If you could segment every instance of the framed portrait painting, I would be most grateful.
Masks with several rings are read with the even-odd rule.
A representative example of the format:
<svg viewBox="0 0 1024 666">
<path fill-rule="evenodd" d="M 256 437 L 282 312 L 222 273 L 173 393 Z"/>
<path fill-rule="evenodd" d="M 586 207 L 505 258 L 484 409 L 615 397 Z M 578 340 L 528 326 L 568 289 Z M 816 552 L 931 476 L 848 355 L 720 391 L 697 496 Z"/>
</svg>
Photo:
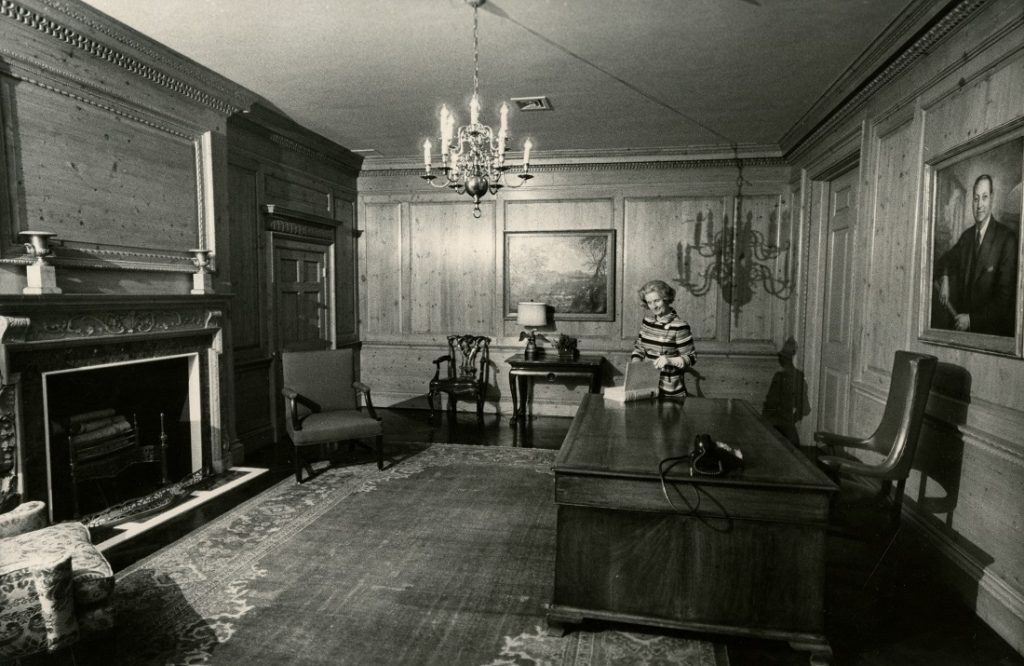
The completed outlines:
<svg viewBox="0 0 1024 666">
<path fill-rule="evenodd" d="M 504 288 L 504 313 L 506 318 L 514 318 L 520 302 L 544 302 L 553 308 L 555 320 L 587 320 L 614 321 L 615 247 L 615 230 L 592 230 L 519 232 L 505 232 L 504 261 L 505 265 Z"/>
<path fill-rule="evenodd" d="M 1024 166 L 1024 129 L 1011 134 L 952 150 L 926 166 L 927 201 L 926 214 L 928 246 L 924 256 L 921 339 L 929 342 L 1007 355 L 1021 355 L 1021 261 L 1022 173 Z"/>
</svg>

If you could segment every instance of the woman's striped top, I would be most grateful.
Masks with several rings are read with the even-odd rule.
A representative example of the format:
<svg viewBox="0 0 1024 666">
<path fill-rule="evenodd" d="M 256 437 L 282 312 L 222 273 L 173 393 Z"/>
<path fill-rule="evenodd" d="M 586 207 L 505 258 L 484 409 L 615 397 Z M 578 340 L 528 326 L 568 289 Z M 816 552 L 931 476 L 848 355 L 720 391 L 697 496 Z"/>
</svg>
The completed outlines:
<svg viewBox="0 0 1024 666">
<path fill-rule="evenodd" d="M 688 323 L 680 319 L 674 310 L 669 310 L 668 314 L 659 320 L 653 313 L 648 313 L 644 318 L 630 358 L 654 360 L 663 355 L 670 357 L 682 356 L 687 366 L 695 365 L 697 359 L 691 329 Z M 667 365 L 661 370 L 659 387 L 661 395 L 677 397 L 686 395 L 683 379 L 683 368 Z"/>
</svg>

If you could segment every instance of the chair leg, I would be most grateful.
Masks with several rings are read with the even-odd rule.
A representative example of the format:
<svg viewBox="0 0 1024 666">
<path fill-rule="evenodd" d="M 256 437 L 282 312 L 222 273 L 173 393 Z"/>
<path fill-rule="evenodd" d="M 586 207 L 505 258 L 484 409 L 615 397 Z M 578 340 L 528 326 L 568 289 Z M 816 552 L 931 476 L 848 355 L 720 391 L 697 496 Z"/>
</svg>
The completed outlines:
<svg viewBox="0 0 1024 666">
<path fill-rule="evenodd" d="M 477 414 L 478 420 L 481 424 L 483 422 L 484 414 L 484 398 L 482 394 L 477 396 Z"/>
<path fill-rule="evenodd" d="M 457 412 L 457 400 L 454 395 L 450 395 L 448 402 L 448 409 L 451 416 L 454 417 Z"/>
<path fill-rule="evenodd" d="M 434 399 L 436 394 L 434 391 L 430 391 L 427 395 L 430 412 L 430 418 L 432 422 L 435 415 L 435 406 Z"/>
<path fill-rule="evenodd" d="M 377 458 L 377 462 L 378 470 L 383 470 L 383 464 L 384 460 L 383 455 L 383 435 L 378 435 L 375 439 Z"/>
<path fill-rule="evenodd" d="M 302 463 L 301 450 L 298 446 L 293 448 L 294 467 L 294 471 L 297 483 L 302 483 Z"/>
</svg>

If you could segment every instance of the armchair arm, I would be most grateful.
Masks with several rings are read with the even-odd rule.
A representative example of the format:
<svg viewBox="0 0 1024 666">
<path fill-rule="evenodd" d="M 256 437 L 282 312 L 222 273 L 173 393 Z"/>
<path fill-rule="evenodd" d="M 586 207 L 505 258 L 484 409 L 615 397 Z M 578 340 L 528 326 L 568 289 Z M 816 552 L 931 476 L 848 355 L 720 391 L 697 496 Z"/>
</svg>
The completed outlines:
<svg viewBox="0 0 1024 666">
<path fill-rule="evenodd" d="M 302 427 L 301 419 L 299 418 L 298 405 L 301 404 L 314 412 L 320 411 L 319 405 L 305 397 L 293 389 L 284 386 L 281 391 L 282 395 L 286 398 L 286 412 L 294 431 L 301 431 Z"/>
<path fill-rule="evenodd" d="M 440 376 L 440 370 L 442 362 L 449 362 L 452 360 L 450 355 L 446 354 L 435 359 L 431 362 L 435 365 L 435 372 L 434 376 L 432 380 L 438 380 Z"/>
<path fill-rule="evenodd" d="M 869 438 L 857 438 L 824 431 L 816 431 L 814 434 L 815 441 L 831 447 L 843 447 L 861 449 L 874 450 L 870 443 Z"/>
<path fill-rule="evenodd" d="M 363 396 L 369 415 L 376 420 L 380 421 L 381 419 L 377 416 L 373 406 L 370 392 L 371 390 L 369 386 L 359 381 L 353 381 L 353 387 L 357 392 Z"/>
<path fill-rule="evenodd" d="M 856 460 L 834 456 L 825 455 L 818 457 L 818 461 L 829 470 L 838 474 L 853 475 L 890 480 L 896 478 L 891 471 L 876 465 L 868 465 Z"/>
<path fill-rule="evenodd" d="M 0 514 L 0 538 L 15 536 L 46 527 L 48 523 L 48 518 L 45 502 L 36 500 L 22 503 L 10 511 Z"/>
</svg>

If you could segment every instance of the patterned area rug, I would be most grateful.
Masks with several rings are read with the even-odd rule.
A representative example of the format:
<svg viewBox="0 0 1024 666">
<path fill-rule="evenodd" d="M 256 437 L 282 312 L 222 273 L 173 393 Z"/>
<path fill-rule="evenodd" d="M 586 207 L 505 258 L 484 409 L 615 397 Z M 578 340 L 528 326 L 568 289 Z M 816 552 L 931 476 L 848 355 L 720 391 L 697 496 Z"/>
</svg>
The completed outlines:
<svg viewBox="0 0 1024 666">
<path fill-rule="evenodd" d="M 78 646 L 78 664 L 467 664 L 485 666 L 656 664 L 719 666 L 727 664 L 724 647 L 675 636 L 608 629 L 574 631 L 561 638 L 545 635 L 543 610 L 553 585 L 555 522 L 551 467 L 554 451 L 437 444 L 410 452 L 407 458 L 381 473 L 372 464 L 330 469 L 300 486 L 289 478 L 117 576 L 117 621 L 113 634 Z"/>
</svg>

